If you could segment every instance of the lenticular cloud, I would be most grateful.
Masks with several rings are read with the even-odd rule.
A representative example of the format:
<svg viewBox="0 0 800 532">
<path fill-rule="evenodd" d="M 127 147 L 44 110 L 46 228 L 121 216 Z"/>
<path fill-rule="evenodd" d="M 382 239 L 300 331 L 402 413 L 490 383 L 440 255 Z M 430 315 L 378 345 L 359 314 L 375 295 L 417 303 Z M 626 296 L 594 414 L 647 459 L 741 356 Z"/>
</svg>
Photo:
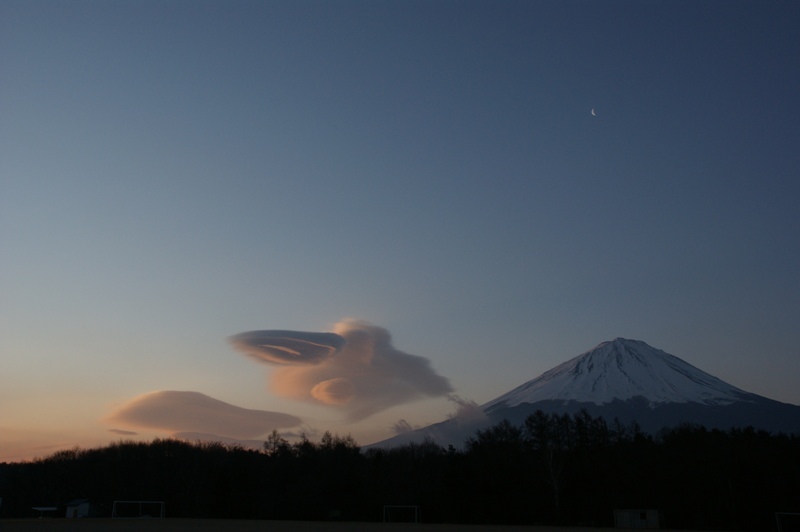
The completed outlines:
<svg viewBox="0 0 800 532">
<path fill-rule="evenodd" d="M 316 364 L 334 355 L 346 340 L 337 334 L 327 333 L 302 332 L 279 330 L 264 330 L 262 331 L 251 331 L 238 334 L 229 338 L 234 347 L 259 361 L 278 364 Z"/>
<path fill-rule="evenodd" d="M 156 391 L 133 398 L 109 416 L 108 421 L 130 426 L 164 430 L 175 433 L 186 432 L 208 433 L 233 438 L 255 438 L 280 427 L 292 427 L 300 425 L 302 421 L 297 417 L 282 413 L 241 408 L 197 392 L 185 391 Z"/>
<path fill-rule="evenodd" d="M 270 389 L 275 393 L 285 397 L 313 402 L 342 410 L 353 421 L 362 419 L 382 410 L 420 398 L 445 396 L 453 391 L 449 382 L 433 370 L 428 359 L 394 349 L 388 330 L 361 321 L 347 320 L 336 325 L 334 333 L 315 333 L 288 331 L 253 331 L 239 334 L 230 338 L 234 347 L 260 362 L 277 365 L 269 380 Z"/>
</svg>

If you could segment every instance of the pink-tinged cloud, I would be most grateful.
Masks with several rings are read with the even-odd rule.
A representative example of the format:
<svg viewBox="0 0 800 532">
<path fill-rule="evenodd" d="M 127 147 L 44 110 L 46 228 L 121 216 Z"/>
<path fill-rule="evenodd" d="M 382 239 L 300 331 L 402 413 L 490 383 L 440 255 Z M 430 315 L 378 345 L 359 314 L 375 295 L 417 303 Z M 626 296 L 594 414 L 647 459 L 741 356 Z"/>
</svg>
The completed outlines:
<svg viewBox="0 0 800 532">
<path fill-rule="evenodd" d="M 257 331 L 231 337 L 234 347 L 260 361 L 280 364 L 269 377 L 269 390 L 281 396 L 315 403 L 339 409 L 352 421 L 359 420 L 385 409 L 421 398 L 445 396 L 453 391 L 449 382 L 433 370 L 428 359 L 394 349 L 388 330 L 361 321 L 347 320 L 336 325 L 334 333 L 309 333 L 285 331 Z M 288 358 L 283 356 L 278 363 L 270 356 L 254 356 L 253 352 L 273 351 L 276 347 L 280 353 L 287 347 L 286 338 L 293 340 L 292 347 L 296 352 Z M 318 345 L 324 345 L 326 354 L 320 357 Z"/>
<path fill-rule="evenodd" d="M 172 433 L 184 432 L 214 434 L 230 438 L 241 439 L 255 438 L 268 433 L 277 428 L 298 426 L 303 422 L 297 417 L 282 413 L 241 408 L 210 397 L 201 393 L 188 391 L 156 391 L 133 398 L 123 405 L 108 417 L 106 421 L 118 425 L 163 430 Z"/>
<path fill-rule="evenodd" d="M 276 364 L 317 364 L 334 355 L 345 342 L 344 338 L 336 334 L 330 333 L 320 333 L 277 330 L 261 330 L 241 333 L 228 338 L 235 348 L 259 361 Z"/>
<path fill-rule="evenodd" d="M 320 402 L 333 405 L 344 405 L 350 402 L 356 396 L 356 390 L 354 385 L 349 379 L 343 378 L 335 378 L 320 382 L 311 389 L 311 395 Z"/>
</svg>

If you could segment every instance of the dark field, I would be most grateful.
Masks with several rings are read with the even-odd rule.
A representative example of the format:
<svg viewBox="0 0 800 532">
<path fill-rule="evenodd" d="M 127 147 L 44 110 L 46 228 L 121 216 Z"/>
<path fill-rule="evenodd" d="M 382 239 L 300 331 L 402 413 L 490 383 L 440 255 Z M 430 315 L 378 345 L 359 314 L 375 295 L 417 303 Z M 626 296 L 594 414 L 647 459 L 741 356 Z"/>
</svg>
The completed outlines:
<svg viewBox="0 0 800 532">
<path fill-rule="evenodd" d="M 662 432 L 657 438 L 615 425 L 615 429 L 583 412 L 572 417 L 541 414 L 530 416 L 524 429 L 504 422 L 476 434 L 465 450 L 445 449 L 431 442 L 393 449 L 362 451 L 352 440 L 331 436 L 318 444 L 306 440 L 296 444 L 280 441 L 262 451 L 177 441 L 123 442 L 99 449 L 63 451 L 43 460 L 25 463 L 0 463 L 0 496 L 4 496 L 0 532 L 26 529 L 95 530 L 410 530 L 427 531 L 474 530 L 579 530 L 594 523 L 611 529 L 615 509 L 657 509 L 661 523 L 673 530 L 775 530 L 775 511 L 796 509 L 800 483 L 800 438 L 745 429 L 714 431 L 686 425 Z M 62 517 L 74 493 L 92 502 L 95 516 L 131 515 L 113 510 L 113 501 L 135 502 L 143 493 L 152 501 L 165 501 L 167 520 L 104 521 L 100 518 L 73 520 Z M 410 508 L 422 509 L 426 524 L 404 525 L 399 523 Z M 428 523 L 517 523 L 514 527 L 439 525 Z M 394 523 L 376 522 L 389 502 Z M 33 509 L 42 506 L 55 508 L 38 521 Z M 160 515 L 160 509 L 143 507 L 132 514 Z M 555 522 L 571 525 L 551 528 Z"/>
<path fill-rule="evenodd" d="M 59 532 L 100 532 L 108 530 L 118 532 L 210 532 L 214 531 L 235 532 L 308 532 L 316 531 L 325 532 L 386 532 L 403 531 L 428 532 L 487 532 L 492 531 L 509 532 L 609 532 L 618 529 L 608 528 L 476 525 L 425 524 L 401 523 L 323 522 L 283 521 L 191 519 L 112 520 L 108 519 L 45 519 L 9 520 L 0 520 L 0 531 L 7 532 L 28 531 Z"/>
</svg>

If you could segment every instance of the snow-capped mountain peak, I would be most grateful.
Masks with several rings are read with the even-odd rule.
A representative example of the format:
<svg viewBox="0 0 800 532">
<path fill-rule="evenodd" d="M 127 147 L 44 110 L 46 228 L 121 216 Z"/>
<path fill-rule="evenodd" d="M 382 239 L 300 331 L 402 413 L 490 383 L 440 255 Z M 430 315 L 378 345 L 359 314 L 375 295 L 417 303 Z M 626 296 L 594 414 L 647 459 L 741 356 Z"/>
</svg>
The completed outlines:
<svg viewBox="0 0 800 532">
<path fill-rule="evenodd" d="M 636 422 L 640 429 L 653 434 L 664 428 L 690 423 L 726 430 L 732 427 L 752 427 L 777 432 L 800 434 L 800 406 L 783 403 L 736 388 L 676 357 L 640 341 L 618 338 L 598 345 L 594 348 L 557 366 L 526 383 L 481 406 L 484 416 L 454 417 L 427 427 L 403 433 L 384 441 L 375 443 L 370 447 L 391 447 L 430 439 L 441 445 L 460 446 L 477 431 L 504 420 L 520 426 L 524 424 L 526 418 L 539 410 L 560 415 L 573 415 L 583 411 L 592 416 L 625 424 Z"/>
<path fill-rule="evenodd" d="M 502 406 L 508 407 L 545 400 L 586 402 L 601 405 L 617 400 L 625 401 L 637 397 L 643 397 L 652 405 L 667 403 L 698 403 L 712 405 L 724 405 L 739 401 L 749 394 L 691 365 L 677 357 L 652 347 L 641 341 L 617 338 L 612 341 L 603 342 L 592 349 L 555 367 L 532 380 L 483 405 L 486 411 Z"/>
</svg>

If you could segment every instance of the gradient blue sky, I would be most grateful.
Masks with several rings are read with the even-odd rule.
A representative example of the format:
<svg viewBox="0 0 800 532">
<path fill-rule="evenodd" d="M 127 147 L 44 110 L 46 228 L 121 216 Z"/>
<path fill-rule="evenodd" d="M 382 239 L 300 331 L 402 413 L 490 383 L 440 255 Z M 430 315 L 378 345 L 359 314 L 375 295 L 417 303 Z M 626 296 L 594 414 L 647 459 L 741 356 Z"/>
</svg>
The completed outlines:
<svg viewBox="0 0 800 532">
<path fill-rule="evenodd" d="M 399 418 L 415 426 L 440 421 L 455 409 L 443 396 L 399 405 L 354 423 L 329 410 L 275 395 L 267 386 L 271 370 L 232 349 L 225 338 L 254 328 L 329 332 L 345 318 L 363 319 L 390 331 L 395 349 L 427 358 L 461 398 L 483 403 L 605 340 L 620 336 L 642 340 L 746 390 L 785 402 L 800 404 L 800 3 L 785 1 L 185 1 L 1 1 L 0 19 L 0 462 L 42 456 L 62 447 L 101 445 L 120 438 L 106 417 L 132 398 L 158 390 L 195 391 L 243 408 L 281 412 L 302 418 L 304 430 L 350 433 L 363 445 L 389 436 Z M 148 439 L 164 432 L 132 429 L 130 437 Z"/>
</svg>

